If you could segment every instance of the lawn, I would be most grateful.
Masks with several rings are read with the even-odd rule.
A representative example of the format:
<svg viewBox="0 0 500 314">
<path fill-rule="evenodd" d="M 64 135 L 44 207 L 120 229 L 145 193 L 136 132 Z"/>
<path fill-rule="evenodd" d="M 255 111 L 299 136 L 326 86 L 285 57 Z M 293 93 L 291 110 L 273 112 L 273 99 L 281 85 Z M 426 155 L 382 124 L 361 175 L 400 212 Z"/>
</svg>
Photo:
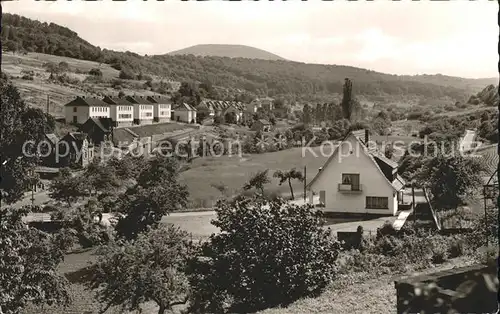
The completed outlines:
<svg viewBox="0 0 500 314">
<path fill-rule="evenodd" d="M 270 178 L 276 170 L 288 170 L 294 167 L 302 171 L 306 165 L 307 169 L 307 182 L 310 182 L 329 156 L 322 156 L 318 147 L 312 149 L 317 156 L 314 156 L 311 152 L 306 151 L 302 155 L 302 148 L 296 148 L 270 153 L 235 156 L 207 157 L 194 159 L 189 170 L 181 173 L 180 178 L 180 182 L 187 185 L 190 193 L 191 207 L 212 207 L 212 204 L 221 196 L 219 191 L 212 186 L 212 184 L 223 184 L 227 186 L 230 193 L 237 194 L 252 175 L 262 170 L 269 169 Z M 272 178 L 272 182 L 268 185 L 267 190 L 282 193 L 289 195 L 289 188 L 287 183 L 282 186 L 278 186 L 278 179 Z M 303 192 L 303 183 L 296 181 L 291 183 L 297 198 Z M 327 148 L 323 151 L 327 154 L 332 153 Z"/>
<path fill-rule="evenodd" d="M 345 284 L 337 284 L 329 288 L 317 298 L 307 298 L 299 300 L 285 308 L 275 308 L 257 312 L 260 314 L 274 314 L 305 313 L 366 314 L 364 313 L 378 314 L 397 313 L 397 300 L 394 282 L 403 276 L 386 275 L 375 279 L 366 280 L 364 273 L 358 273 L 354 284 L 347 280 Z M 417 274 L 431 273 L 469 265 L 472 263 L 466 258 L 459 258 L 448 261 L 443 264 L 426 270 Z"/>
</svg>

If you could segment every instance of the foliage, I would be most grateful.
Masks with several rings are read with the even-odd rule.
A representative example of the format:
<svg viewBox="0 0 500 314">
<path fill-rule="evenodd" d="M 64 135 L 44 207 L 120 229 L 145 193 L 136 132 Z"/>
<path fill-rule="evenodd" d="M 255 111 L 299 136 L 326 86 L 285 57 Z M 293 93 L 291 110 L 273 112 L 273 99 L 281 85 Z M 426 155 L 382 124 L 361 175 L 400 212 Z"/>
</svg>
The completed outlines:
<svg viewBox="0 0 500 314">
<path fill-rule="evenodd" d="M 84 197 L 88 195 L 86 182 L 80 177 L 74 176 L 69 168 L 64 168 L 59 171 L 58 175 L 51 183 L 49 189 L 49 196 L 53 199 L 60 202 L 66 202 L 69 207 L 75 202 Z"/>
<path fill-rule="evenodd" d="M 200 255 L 190 263 L 189 273 L 192 290 L 191 306 L 193 311 L 204 313 L 222 313 L 226 302 L 230 302 L 230 312 L 251 312 L 268 307 L 287 304 L 299 298 L 314 295 L 322 291 L 335 277 L 335 261 L 338 255 L 339 245 L 328 231 L 321 227 L 323 222 L 320 212 L 312 210 L 309 206 L 298 206 L 286 204 L 284 200 L 266 201 L 259 199 L 244 199 L 231 204 L 219 201 L 216 208 L 217 219 L 212 223 L 220 229 L 221 233 L 212 235 L 209 241 L 202 244 Z"/>
<path fill-rule="evenodd" d="M 304 178 L 302 172 L 297 170 L 293 167 L 292 169 L 288 171 L 284 171 L 278 170 L 275 172 L 273 176 L 279 179 L 279 185 L 281 185 L 285 182 L 288 182 L 290 188 L 292 200 L 295 199 L 291 182 L 293 180 L 297 180 L 301 182 L 305 179 Z"/>
<path fill-rule="evenodd" d="M 36 153 L 37 144 L 44 139 L 44 135 L 53 131 L 55 126 L 53 118 L 39 109 L 29 108 L 21 98 L 19 93 L 16 87 L 2 77 L 0 80 L 0 98 L 1 96 L 0 109 L 1 114 L 0 123 L 0 159 L 2 163 L 0 166 L 0 175 L 2 179 L 0 183 L 0 191 L 2 200 L 8 204 L 17 201 L 22 197 L 28 186 L 31 178 L 30 171 L 37 162 Z M 33 141 L 32 146 L 28 141 Z"/>
<path fill-rule="evenodd" d="M 188 234 L 175 226 L 167 225 L 140 235 L 133 241 L 121 243 L 117 242 L 112 242 L 100 250 L 100 255 L 96 265 L 92 267 L 93 273 L 92 278 L 88 286 L 97 290 L 96 296 L 101 303 L 106 304 L 105 310 L 112 306 L 120 306 L 131 311 L 139 310 L 141 304 L 153 300 L 159 307 L 158 313 L 162 314 L 171 309 L 174 305 L 186 303 L 189 287 L 187 279 L 184 273 L 187 259 L 190 255 L 193 247 L 188 238 Z"/>
<path fill-rule="evenodd" d="M 128 80 L 132 80 L 136 78 L 136 75 L 134 73 L 127 69 L 122 69 L 119 74 L 119 78 L 121 79 Z"/>
<path fill-rule="evenodd" d="M 92 68 L 89 72 L 89 74 L 93 76 L 102 77 L 103 75 L 102 71 L 98 68 Z"/>
<path fill-rule="evenodd" d="M 106 227 L 100 224 L 100 219 L 96 220 L 96 218 L 102 217 L 102 209 L 99 203 L 94 199 L 89 199 L 84 206 L 80 206 L 75 209 L 71 208 L 61 208 L 51 214 L 51 218 L 54 220 L 62 221 L 63 226 L 63 230 L 60 235 L 60 239 L 70 243 L 72 239 L 76 239 L 82 248 L 87 248 L 106 243 L 110 241 L 112 237 L 112 235 Z"/>
<path fill-rule="evenodd" d="M 331 65 L 314 65 L 297 62 L 217 57 L 196 57 L 192 55 L 161 55 L 144 57 L 131 52 L 118 52 L 96 47 L 80 38 L 75 32 L 53 23 L 43 23 L 16 15 L 3 13 L 2 18 L 2 44 L 14 50 L 20 49 L 106 63 L 119 70 L 127 68 L 136 73 L 140 72 L 159 75 L 182 82 L 201 81 L 235 90 L 235 96 L 248 94 L 255 95 L 283 96 L 298 101 L 322 101 L 332 98 L 332 94 L 341 94 L 343 80 L 346 76 L 356 82 L 356 87 L 360 94 L 375 97 L 382 95 L 410 96 L 438 98 L 447 97 L 460 101 L 479 87 L 488 84 L 483 80 L 473 81 L 439 75 L 405 76 L 394 76 L 359 68 Z"/>
<path fill-rule="evenodd" d="M 27 227 L 22 221 L 22 217 L 29 213 L 29 208 L 16 209 L 10 208 L 1 208 L 0 213 L 0 259 L 0 312 L 7 314 L 16 314 L 29 303 L 38 304 L 67 304 L 70 300 L 67 288 L 68 283 L 65 278 L 57 274 L 56 270 L 59 264 L 63 259 L 63 253 L 49 235 L 35 229 Z"/>
<path fill-rule="evenodd" d="M 417 175 L 421 185 L 428 186 L 432 197 L 432 201 L 435 208 L 444 209 L 449 209 L 456 208 L 464 202 L 464 198 L 482 185 L 482 181 L 481 172 L 484 170 L 483 165 L 473 158 L 467 158 L 460 155 L 454 156 L 447 156 L 440 152 L 437 157 L 428 159 Z"/>
<path fill-rule="evenodd" d="M 149 160 L 146 167 L 142 169 L 137 179 L 137 184 L 129 188 L 119 199 L 119 209 L 125 216 L 118 221 L 117 228 L 118 234 L 128 239 L 132 239 L 137 237 L 139 233 L 146 231 L 150 228 L 156 228 L 160 222 L 162 217 L 172 211 L 186 206 L 187 200 L 189 194 L 186 187 L 178 183 L 179 166 L 175 159 L 166 157 L 158 156 Z"/>
<path fill-rule="evenodd" d="M 261 195 L 264 195 L 264 185 L 269 183 L 271 182 L 268 176 L 268 171 L 266 168 L 266 170 L 258 172 L 251 177 L 250 179 L 243 187 L 244 190 L 249 190 L 253 188 L 254 188 L 260 191 Z"/>
</svg>

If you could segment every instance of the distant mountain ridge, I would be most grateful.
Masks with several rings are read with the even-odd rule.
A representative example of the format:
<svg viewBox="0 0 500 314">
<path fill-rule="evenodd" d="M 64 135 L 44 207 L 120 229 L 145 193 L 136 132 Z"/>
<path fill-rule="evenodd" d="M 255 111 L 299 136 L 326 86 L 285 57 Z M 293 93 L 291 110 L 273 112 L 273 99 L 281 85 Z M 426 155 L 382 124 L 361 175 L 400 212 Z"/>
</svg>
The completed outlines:
<svg viewBox="0 0 500 314">
<path fill-rule="evenodd" d="M 197 56 L 227 57 L 232 58 L 243 58 L 267 60 L 287 60 L 277 55 L 264 50 L 249 46 L 243 45 L 214 44 L 213 44 L 200 44 L 167 53 L 169 55 L 189 55 L 191 54 Z"/>
<path fill-rule="evenodd" d="M 208 45 L 212 49 L 211 53 L 215 53 L 216 47 L 228 49 L 233 55 L 251 52 L 252 59 L 220 57 L 214 56 L 198 57 L 194 55 L 178 55 L 179 51 L 161 55 L 144 56 L 131 52 L 119 52 L 95 46 L 78 36 L 76 32 L 56 24 L 37 21 L 13 14 L 2 13 L 1 45 L 3 50 L 35 52 L 105 63 L 117 70 L 126 70 L 135 74 L 144 74 L 157 75 L 167 80 L 182 82 L 208 82 L 215 86 L 224 87 L 229 93 L 241 95 L 245 92 L 255 96 L 288 97 L 291 101 L 308 102 L 332 101 L 334 95 L 342 94 L 342 88 L 345 78 L 350 78 L 354 83 L 354 90 L 357 95 L 362 95 L 379 102 L 392 98 L 397 100 L 405 98 L 412 99 L 428 98 L 437 100 L 448 99 L 465 102 L 472 94 L 476 94 L 490 84 L 498 84 L 498 79 L 491 78 L 479 79 L 468 79 L 443 75 L 430 75 L 398 76 L 350 66 L 317 64 L 310 64 L 285 60 L 269 60 L 255 59 L 256 56 L 271 58 L 270 53 L 253 47 L 233 45 Z M 186 49 L 191 50 L 208 53 L 210 49 L 205 49 L 206 45 L 198 45 Z M 180 53 L 187 53 L 184 48 Z"/>
</svg>

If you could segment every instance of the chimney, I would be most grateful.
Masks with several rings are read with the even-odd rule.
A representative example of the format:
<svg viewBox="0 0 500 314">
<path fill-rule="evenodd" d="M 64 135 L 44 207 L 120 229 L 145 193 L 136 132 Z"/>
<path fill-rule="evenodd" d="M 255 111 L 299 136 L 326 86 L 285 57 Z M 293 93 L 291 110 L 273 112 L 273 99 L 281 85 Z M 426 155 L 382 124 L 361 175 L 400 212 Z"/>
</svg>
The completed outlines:
<svg viewBox="0 0 500 314">
<path fill-rule="evenodd" d="M 369 132 L 366 128 L 365 130 L 365 145 L 368 145 L 369 139 Z"/>
<path fill-rule="evenodd" d="M 85 99 L 85 95 L 84 95 L 80 97 L 83 99 Z"/>
<path fill-rule="evenodd" d="M 322 169 L 322 167 L 319 167 L 318 170 L 319 173 Z"/>
</svg>

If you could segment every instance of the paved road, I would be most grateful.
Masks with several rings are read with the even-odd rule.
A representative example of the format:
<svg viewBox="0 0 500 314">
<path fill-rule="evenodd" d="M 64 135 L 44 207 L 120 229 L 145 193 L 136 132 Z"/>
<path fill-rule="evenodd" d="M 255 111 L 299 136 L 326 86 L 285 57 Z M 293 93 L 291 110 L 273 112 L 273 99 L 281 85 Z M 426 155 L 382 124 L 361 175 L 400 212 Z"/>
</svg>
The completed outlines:
<svg viewBox="0 0 500 314">
<path fill-rule="evenodd" d="M 472 130 L 466 130 L 466 132 L 464 136 L 461 141 L 460 146 L 460 150 L 463 151 L 469 150 L 473 148 L 471 144 L 475 143 L 474 139 L 476 134 L 476 132 Z"/>
</svg>

